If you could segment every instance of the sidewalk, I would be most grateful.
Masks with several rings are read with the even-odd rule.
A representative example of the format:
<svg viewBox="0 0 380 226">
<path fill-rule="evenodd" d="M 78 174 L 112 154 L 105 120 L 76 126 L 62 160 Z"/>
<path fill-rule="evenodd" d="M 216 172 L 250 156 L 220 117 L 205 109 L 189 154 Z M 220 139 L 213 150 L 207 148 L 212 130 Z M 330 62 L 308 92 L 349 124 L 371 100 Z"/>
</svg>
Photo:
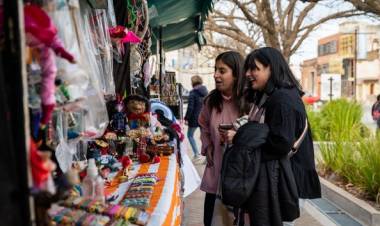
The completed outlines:
<svg viewBox="0 0 380 226">
<path fill-rule="evenodd" d="M 203 211 L 204 195 L 206 194 L 198 189 L 194 192 L 184 200 L 184 207 L 183 226 L 203 226 Z M 316 218 L 315 218 L 309 213 L 307 209 L 305 210 L 301 210 L 301 216 L 296 222 L 295 226 L 325 226 L 318 222 Z M 200 176 L 202 177 L 205 165 L 195 165 L 196 168 Z M 200 139 L 199 128 L 193 136 L 197 139 L 198 147 L 200 147 Z M 188 154 L 191 159 L 192 157 L 192 153 L 190 145 L 188 144 L 189 150 Z M 187 140 L 184 142 L 188 142 Z"/>
</svg>

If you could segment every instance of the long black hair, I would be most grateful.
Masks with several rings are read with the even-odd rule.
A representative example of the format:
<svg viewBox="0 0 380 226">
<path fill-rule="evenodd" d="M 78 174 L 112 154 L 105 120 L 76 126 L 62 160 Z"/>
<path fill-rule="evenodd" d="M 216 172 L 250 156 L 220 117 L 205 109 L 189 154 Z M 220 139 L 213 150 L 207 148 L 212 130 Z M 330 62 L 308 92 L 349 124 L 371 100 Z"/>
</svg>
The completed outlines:
<svg viewBox="0 0 380 226">
<path fill-rule="evenodd" d="M 244 70 L 245 74 L 248 70 L 253 70 L 257 68 L 255 60 L 259 62 L 266 67 L 270 67 L 271 74 L 266 86 L 263 92 L 271 92 L 277 88 L 296 88 L 302 97 L 304 93 L 300 84 L 295 77 L 290 68 L 287 62 L 279 50 L 271 47 L 264 47 L 255 50 L 250 53 L 246 58 L 244 65 Z M 247 85 L 246 95 L 251 102 L 257 94 L 259 91 L 254 91 L 250 85 Z"/>
<path fill-rule="evenodd" d="M 246 82 L 246 78 L 243 74 L 243 68 L 244 60 L 240 53 L 233 51 L 229 51 L 221 53 L 217 56 L 215 60 L 215 64 L 220 61 L 227 65 L 232 71 L 233 76 L 235 80 L 233 88 L 232 98 L 236 106 L 239 110 L 240 116 L 247 112 L 247 107 L 245 101 L 241 101 L 244 94 L 244 90 Z M 222 95 L 220 91 L 214 88 L 210 93 L 205 99 L 205 104 L 207 104 L 210 109 L 217 109 L 218 113 L 222 111 L 223 100 Z"/>
</svg>

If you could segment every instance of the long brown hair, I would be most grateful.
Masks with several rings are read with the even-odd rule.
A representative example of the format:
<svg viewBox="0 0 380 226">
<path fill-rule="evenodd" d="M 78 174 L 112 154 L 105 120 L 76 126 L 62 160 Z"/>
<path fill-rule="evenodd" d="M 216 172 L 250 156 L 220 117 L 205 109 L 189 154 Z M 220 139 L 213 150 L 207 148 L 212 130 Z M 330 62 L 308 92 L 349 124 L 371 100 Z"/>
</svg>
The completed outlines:
<svg viewBox="0 0 380 226">
<path fill-rule="evenodd" d="M 240 53 L 233 51 L 227 51 L 219 54 L 215 60 L 215 64 L 220 61 L 227 65 L 232 71 L 233 76 L 235 80 L 233 88 L 233 93 L 232 97 L 237 109 L 239 109 L 240 115 L 246 114 L 247 109 L 246 102 L 242 99 L 246 82 L 246 79 L 243 73 L 244 60 Z M 214 88 L 210 93 L 205 99 L 205 104 L 207 104 L 210 109 L 217 109 L 218 113 L 222 111 L 223 104 L 223 100 L 222 95 L 220 91 Z"/>
</svg>

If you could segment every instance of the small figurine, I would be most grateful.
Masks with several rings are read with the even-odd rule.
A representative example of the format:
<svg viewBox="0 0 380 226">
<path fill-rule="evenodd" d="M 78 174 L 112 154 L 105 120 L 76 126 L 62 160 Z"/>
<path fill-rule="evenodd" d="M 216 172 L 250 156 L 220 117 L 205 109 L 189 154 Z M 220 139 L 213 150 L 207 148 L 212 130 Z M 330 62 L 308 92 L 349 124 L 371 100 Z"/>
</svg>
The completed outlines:
<svg viewBox="0 0 380 226">
<path fill-rule="evenodd" d="M 150 126 L 150 109 L 149 100 L 146 98 L 140 95 L 132 95 L 128 97 L 127 97 L 125 101 L 126 101 L 127 111 L 128 124 L 130 129 L 137 129 L 141 127 L 145 127 L 146 128 Z"/>
<path fill-rule="evenodd" d="M 128 156 L 124 155 L 121 159 L 123 173 L 122 174 L 120 177 L 121 180 L 124 181 L 128 180 L 128 177 L 129 167 L 132 163 L 132 161 Z"/>
<path fill-rule="evenodd" d="M 86 155 L 87 159 L 89 159 L 93 158 L 97 161 L 95 162 L 99 162 L 101 157 L 101 153 L 100 149 L 99 149 L 94 141 L 89 141 L 88 144 L 87 153 L 87 157 Z"/>
<path fill-rule="evenodd" d="M 120 96 L 117 96 L 117 99 L 115 108 L 116 112 L 112 115 L 112 118 L 110 123 L 112 128 L 115 132 L 124 133 L 126 129 L 127 119 L 126 115 L 124 111 L 125 111 L 124 107 L 124 103 Z"/>
<path fill-rule="evenodd" d="M 154 164 L 159 163 L 161 159 L 160 156 L 157 155 L 153 157 L 152 163 Z"/>
</svg>

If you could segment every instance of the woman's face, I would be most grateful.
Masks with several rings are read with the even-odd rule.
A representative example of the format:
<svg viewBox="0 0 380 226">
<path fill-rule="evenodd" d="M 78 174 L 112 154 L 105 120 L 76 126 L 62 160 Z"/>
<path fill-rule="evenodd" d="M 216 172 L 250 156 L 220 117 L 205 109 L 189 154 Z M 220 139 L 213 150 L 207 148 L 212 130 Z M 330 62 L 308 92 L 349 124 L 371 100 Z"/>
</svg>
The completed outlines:
<svg viewBox="0 0 380 226">
<path fill-rule="evenodd" d="M 216 62 L 215 69 L 214 77 L 216 88 L 216 89 L 223 93 L 227 95 L 231 95 L 234 87 L 235 79 L 233 76 L 233 72 L 231 68 L 227 65 L 222 62 L 224 61 L 219 60 Z"/>
<path fill-rule="evenodd" d="M 255 63 L 257 67 L 254 69 L 249 69 L 246 71 L 246 75 L 247 79 L 253 90 L 255 90 L 262 91 L 265 87 L 270 77 L 271 72 L 269 66 L 266 67 L 262 64 L 259 61 L 255 60 Z"/>
</svg>

